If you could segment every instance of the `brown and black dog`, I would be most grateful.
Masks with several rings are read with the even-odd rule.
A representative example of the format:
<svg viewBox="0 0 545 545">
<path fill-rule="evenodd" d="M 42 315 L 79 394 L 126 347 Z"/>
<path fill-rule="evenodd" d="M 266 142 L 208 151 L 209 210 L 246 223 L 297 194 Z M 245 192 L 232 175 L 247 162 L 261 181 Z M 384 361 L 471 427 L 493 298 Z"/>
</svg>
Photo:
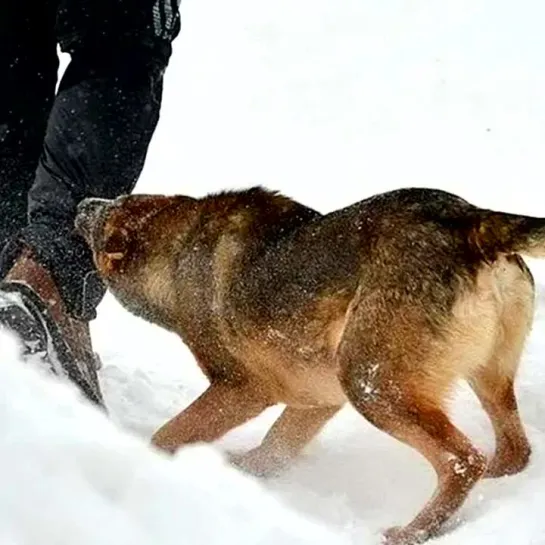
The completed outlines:
<svg viewBox="0 0 545 545">
<path fill-rule="evenodd" d="M 258 447 L 234 460 L 239 466 L 261 475 L 278 469 L 295 457 L 347 401 L 375 426 L 418 450 L 433 465 L 439 481 L 434 495 L 410 524 L 385 532 L 388 544 L 420 543 L 436 533 L 463 502 L 480 477 L 495 477 L 517 473 L 527 466 L 531 450 L 517 409 L 514 382 L 524 344 L 533 320 L 534 288 L 532 276 L 519 254 L 545 256 L 545 220 L 480 209 L 450 193 L 428 189 L 404 189 L 380 194 L 325 216 L 280 194 L 258 188 L 225 192 L 198 199 L 182 196 L 134 195 L 111 200 L 87 199 L 79 205 L 76 227 L 92 248 L 96 265 L 111 292 L 130 312 L 178 334 L 191 350 L 211 385 L 197 400 L 155 432 L 152 443 L 170 453 L 186 443 L 215 440 L 275 404 L 286 404 L 285 410 Z M 489 462 L 453 424 L 446 413 L 446 403 L 458 378 L 468 380 L 494 425 L 497 449 Z"/>
</svg>

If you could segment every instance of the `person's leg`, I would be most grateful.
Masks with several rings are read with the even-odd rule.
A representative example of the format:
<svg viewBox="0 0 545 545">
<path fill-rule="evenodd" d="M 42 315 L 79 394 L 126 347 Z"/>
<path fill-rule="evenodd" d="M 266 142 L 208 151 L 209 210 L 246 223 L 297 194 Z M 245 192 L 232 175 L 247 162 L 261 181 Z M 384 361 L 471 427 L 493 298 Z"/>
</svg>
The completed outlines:
<svg viewBox="0 0 545 545">
<path fill-rule="evenodd" d="M 0 248 L 4 245 L 8 238 L 27 224 L 27 194 L 33 182 L 42 146 L 47 120 L 54 98 L 58 67 L 55 31 L 56 0 L 46 0 L 38 3 L 28 0 L 5 0 L 0 3 L 0 75 L 2 98 L 0 102 Z"/>
<path fill-rule="evenodd" d="M 171 42 L 179 31 L 178 6 L 170 0 L 92 0 L 85 1 L 61 0 L 57 20 L 58 37 L 62 50 L 71 54 L 71 61 L 62 79 L 50 115 L 35 180 L 29 194 L 29 224 L 10 240 L 0 257 L 0 276 L 6 275 L 3 292 L 17 290 L 30 299 L 30 314 L 40 319 L 54 341 L 55 354 L 49 349 L 45 355 L 52 367 L 80 385 L 89 398 L 102 404 L 90 340 L 88 322 L 95 317 L 96 307 L 104 294 L 104 287 L 96 275 L 90 252 L 82 239 L 72 232 L 77 203 L 87 196 L 111 197 L 132 191 L 141 172 L 149 144 L 157 124 L 161 102 L 163 74 L 171 53 Z M 26 324 L 20 325 L 12 316 L 10 326 L 36 346 L 36 338 L 25 333 Z"/>
</svg>

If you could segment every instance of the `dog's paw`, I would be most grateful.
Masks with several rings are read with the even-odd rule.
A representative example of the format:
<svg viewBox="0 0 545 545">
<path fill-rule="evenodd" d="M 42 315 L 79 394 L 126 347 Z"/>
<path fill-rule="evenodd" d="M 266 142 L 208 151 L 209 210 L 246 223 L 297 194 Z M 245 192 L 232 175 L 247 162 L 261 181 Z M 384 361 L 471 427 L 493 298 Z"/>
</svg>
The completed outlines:
<svg viewBox="0 0 545 545">
<path fill-rule="evenodd" d="M 508 452 L 503 452 L 494 456 L 490 461 L 483 477 L 486 478 L 498 478 L 515 475 L 526 469 L 530 461 L 531 449 L 529 445 L 524 445 L 516 452 L 512 451 Z"/>
<path fill-rule="evenodd" d="M 386 530 L 383 534 L 382 545 L 414 545 L 421 544 L 429 538 L 429 534 L 423 530 L 415 531 L 406 527 L 398 526 Z"/>
<path fill-rule="evenodd" d="M 284 468 L 286 463 L 279 459 L 273 458 L 265 455 L 258 447 L 245 453 L 229 453 L 227 456 L 230 464 L 240 470 L 254 476 L 264 478 L 270 478 L 278 476 Z"/>
</svg>

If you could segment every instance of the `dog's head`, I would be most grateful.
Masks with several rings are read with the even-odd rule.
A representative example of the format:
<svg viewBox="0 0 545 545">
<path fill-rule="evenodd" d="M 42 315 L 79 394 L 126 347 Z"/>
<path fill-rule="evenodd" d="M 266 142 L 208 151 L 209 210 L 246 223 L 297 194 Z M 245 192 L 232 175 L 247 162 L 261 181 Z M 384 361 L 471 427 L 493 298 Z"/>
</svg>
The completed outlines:
<svg viewBox="0 0 545 545">
<path fill-rule="evenodd" d="M 136 267 L 147 252 L 157 248 L 160 243 L 157 238 L 162 238 L 165 233 L 157 234 L 158 219 L 162 212 L 179 204 L 181 198 L 156 195 L 135 195 L 112 199 L 88 198 L 79 203 L 75 222 L 75 229 L 85 240 L 91 249 L 96 266 L 102 277 L 107 279 L 116 274 L 127 272 L 132 267 Z"/>
</svg>

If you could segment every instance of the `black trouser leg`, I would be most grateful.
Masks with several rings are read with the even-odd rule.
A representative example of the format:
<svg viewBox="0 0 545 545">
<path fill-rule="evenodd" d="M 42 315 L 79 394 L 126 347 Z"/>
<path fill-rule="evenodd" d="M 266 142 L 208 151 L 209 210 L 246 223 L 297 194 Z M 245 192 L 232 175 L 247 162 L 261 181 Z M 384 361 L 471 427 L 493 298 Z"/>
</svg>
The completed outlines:
<svg viewBox="0 0 545 545">
<path fill-rule="evenodd" d="M 74 313 L 83 316 L 94 309 L 102 297 L 104 290 L 95 273 L 90 252 L 83 239 L 73 233 L 73 223 L 78 202 L 84 198 L 92 196 L 110 198 L 132 191 L 140 174 L 151 138 L 158 120 L 161 98 L 162 76 L 147 67 L 142 56 L 148 52 L 130 49 L 119 56 L 105 72 L 102 66 L 94 68 L 94 61 L 75 54 L 62 82 L 49 119 L 43 151 L 39 162 L 35 182 L 29 193 L 29 210 L 30 224 L 25 233 L 26 240 L 33 248 L 39 260 L 46 264 L 54 276 L 64 299 Z"/>
<path fill-rule="evenodd" d="M 0 118 L 0 249 L 8 238 L 27 224 L 27 194 L 33 182 L 42 146 L 48 116 L 53 102 L 57 77 L 58 63 L 54 26 L 56 10 L 56 1 L 2 0 L 0 4 Z"/>
<path fill-rule="evenodd" d="M 154 4 L 148 0 L 93 0 L 86 1 L 64 0 L 57 21 L 61 46 L 71 53 L 72 59 L 62 80 L 50 114 L 35 180 L 29 194 L 29 225 L 4 249 L 1 270 L 6 271 L 17 257 L 23 244 L 29 245 L 37 258 L 49 268 L 70 311 L 77 316 L 89 319 L 94 317 L 96 307 L 104 293 L 104 287 L 97 277 L 89 249 L 81 238 L 73 233 L 73 223 L 78 202 L 87 196 L 111 197 L 132 191 L 141 172 L 149 144 L 157 124 L 161 102 L 163 73 L 170 55 L 170 43 L 178 31 L 176 13 L 170 0 L 159 0 Z"/>
</svg>

